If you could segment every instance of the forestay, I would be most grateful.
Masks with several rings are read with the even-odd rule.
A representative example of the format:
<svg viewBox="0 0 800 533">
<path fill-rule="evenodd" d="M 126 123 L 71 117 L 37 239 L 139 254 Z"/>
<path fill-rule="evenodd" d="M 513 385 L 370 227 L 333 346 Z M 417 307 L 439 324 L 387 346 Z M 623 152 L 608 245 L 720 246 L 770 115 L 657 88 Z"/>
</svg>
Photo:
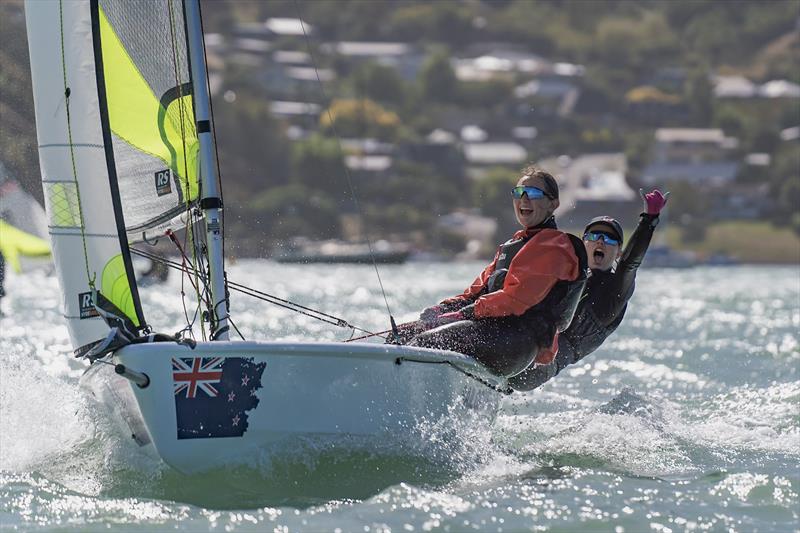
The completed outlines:
<svg viewBox="0 0 800 533">
<path fill-rule="evenodd" d="M 171 0 L 102 0 L 26 2 L 26 16 L 29 39 L 41 170 L 54 256 L 64 296 L 64 311 L 73 345 L 79 350 L 107 335 L 108 327 L 92 306 L 91 292 L 94 288 L 138 329 L 146 326 L 131 265 L 129 245 L 187 225 L 186 214 L 198 198 L 198 142 L 194 124 L 193 98 L 182 2 Z"/>
</svg>

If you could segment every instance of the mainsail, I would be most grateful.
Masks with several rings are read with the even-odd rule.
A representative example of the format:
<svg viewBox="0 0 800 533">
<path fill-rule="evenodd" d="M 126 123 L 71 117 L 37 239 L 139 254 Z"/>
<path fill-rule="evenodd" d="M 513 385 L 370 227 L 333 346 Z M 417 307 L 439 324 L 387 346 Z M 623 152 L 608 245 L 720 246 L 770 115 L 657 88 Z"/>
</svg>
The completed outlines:
<svg viewBox="0 0 800 533">
<path fill-rule="evenodd" d="M 56 0 L 25 2 L 41 170 L 53 251 L 64 298 L 63 306 L 73 345 L 79 350 L 106 336 L 108 328 L 93 306 L 92 291 L 97 291 L 115 307 L 114 311 L 139 329 L 147 327 L 133 273 L 129 245 L 187 225 L 188 210 L 198 201 L 198 147 L 182 0 Z"/>
</svg>

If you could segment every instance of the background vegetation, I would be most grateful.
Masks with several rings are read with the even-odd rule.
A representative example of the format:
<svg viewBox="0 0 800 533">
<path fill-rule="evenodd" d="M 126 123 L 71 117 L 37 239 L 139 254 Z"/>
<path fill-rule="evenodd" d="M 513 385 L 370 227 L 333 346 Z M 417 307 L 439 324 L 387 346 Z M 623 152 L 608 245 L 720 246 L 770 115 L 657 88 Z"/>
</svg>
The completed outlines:
<svg viewBox="0 0 800 533">
<path fill-rule="evenodd" d="M 464 178 L 461 153 L 437 153 L 435 157 L 420 156 L 425 135 L 455 115 L 489 117 L 480 124 L 491 135 L 505 135 L 514 126 L 536 124 L 542 130 L 529 152 L 530 160 L 562 154 L 621 151 L 628 155 L 633 187 L 649 156 L 650 138 L 655 127 L 718 127 L 741 140 L 740 153 L 769 153 L 772 164 L 758 174 L 741 175 L 739 181 L 769 182 L 773 208 L 764 221 L 800 233 L 800 153 L 797 142 L 781 142 L 779 131 L 800 125 L 798 100 L 718 101 L 713 96 L 710 74 L 741 74 L 758 83 L 780 78 L 800 83 L 800 3 L 794 0 L 650 0 L 636 3 L 628 0 L 296 0 L 216 0 L 203 2 L 206 31 L 233 37 L 237 24 L 275 17 L 300 17 L 315 27 L 311 48 L 320 68 L 334 68 L 338 78 L 303 98 L 324 108 L 315 136 L 291 141 L 287 124 L 270 115 L 269 104 L 277 96 L 266 91 L 253 70 L 232 63 L 224 65 L 224 86 L 215 104 L 215 121 L 225 184 L 227 235 L 242 243 L 239 253 L 263 255 L 263 247 L 299 234 L 321 239 L 341 235 L 340 215 L 354 212 L 339 145 L 332 135 L 369 137 L 394 144 L 401 155 L 389 174 L 378 181 L 351 176 L 366 217 L 364 226 L 377 236 L 405 238 L 422 233 L 421 243 L 429 245 L 436 218 L 457 208 L 474 208 L 501 221 L 500 232 L 509 228 L 507 197 L 499 193 L 514 178 L 516 169 L 499 169 L 478 183 Z M 550 60 L 585 65 L 581 97 L 574 113 L 566 117 L 528 116 L 528 110 L 541 107 L 534 99 L 520 109 L 511 95 L 520 78 L 464 83 L 456 78 L 449 59 L 463 56 L 468 46 L 496 42 L 517 44 Z M 0 12 L 0 158 L 23 185 L 41 198 L 22 2 L 2 0 Z M 319 52 L 324 41 L 405 41 L 419 46 L 426 58 L 416 79 L 404 79 L 396 70 L 377 64 L 351 64 Z M 681 191 L 677 185 L 671 207 L 677 213 L 702 214 L 708 201 L 702 191 Z M 680 111 L 656 123 L 630 112 L 638 97 L 662 102 Z M 653 80 L 663 68 L 679 69 L 687 75 L 678 85 Z M 721 228 L 710 233 L 723 250 L 736 246 L 736 233 Z M 676 226 L 689 219 L 708 227 L 716 222 L 697 217 L 671 217 Z M 276 44 L 281 48 L 309 51 L 304 40 Z M 225 94 L 235 94 L 235 102 L 221 98 Z M 683 238 L 698 229 L 688 226 Z"/>
</svg>

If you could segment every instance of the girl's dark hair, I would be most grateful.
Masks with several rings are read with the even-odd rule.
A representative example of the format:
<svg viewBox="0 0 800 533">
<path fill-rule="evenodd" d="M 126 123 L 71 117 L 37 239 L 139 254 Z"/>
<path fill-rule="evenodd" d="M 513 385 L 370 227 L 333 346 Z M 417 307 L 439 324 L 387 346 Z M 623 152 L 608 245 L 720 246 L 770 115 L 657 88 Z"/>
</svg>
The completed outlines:
<svg viewBox="0 0 800 533">
<path fill-rule="evenodd" d="M 522 170 L 522 176 L 538 177 L 543 180 L 545 187 L 544 192 L 552 199 L 559 199 L 559 190 L 557 182 L 551 174 L 533 165 L 529 165 Z"/>
</svg>

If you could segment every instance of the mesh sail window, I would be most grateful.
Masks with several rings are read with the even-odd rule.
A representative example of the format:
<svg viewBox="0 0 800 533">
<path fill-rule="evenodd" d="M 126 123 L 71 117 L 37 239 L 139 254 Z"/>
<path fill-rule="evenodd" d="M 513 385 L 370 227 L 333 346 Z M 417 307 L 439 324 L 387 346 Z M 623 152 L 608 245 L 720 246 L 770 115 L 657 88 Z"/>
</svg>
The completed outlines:
<svg viewBox="0 0 800 533">
<path fill-rule="evenodd" d="M 179 0 L 99 0 L 99 21 L 103 71 L 109 124 L 111 129 L 117 182 L 129 243 L 163 235 L 166 229 L 178 229 L 184 226 L 187 207 L 198 199 L 198 141 L 195 127 L 191 79 L 185 30 L 183 1 Z"/>
</svg>

